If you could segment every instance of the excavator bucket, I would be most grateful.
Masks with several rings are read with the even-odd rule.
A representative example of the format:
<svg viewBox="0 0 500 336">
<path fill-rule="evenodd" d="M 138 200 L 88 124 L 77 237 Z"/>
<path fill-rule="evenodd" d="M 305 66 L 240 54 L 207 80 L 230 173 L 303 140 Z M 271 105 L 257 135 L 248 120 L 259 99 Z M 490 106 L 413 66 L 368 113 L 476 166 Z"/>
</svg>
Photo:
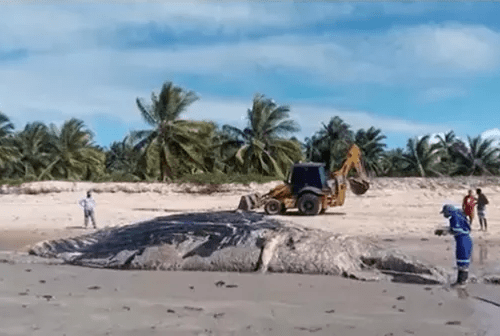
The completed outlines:
<svg viewBox="0 0 500 336">
<path fill-rule="evenodd" d="M 367 181 L 360 178 L 350 178 L 348 179 L 350 186 L 351 190 L 354 194 L 359 195 L 366 193 L 370 186 L 368 182 Z"/>
<path fill-rule="evenodd" d="M 259 207 L 260 205 L 261 195 L 257 193 L 253 194 L 246 195 L 241 197 L 240 202 L 238 208 L 238 210 L 248 211 Z"/>
</svg>

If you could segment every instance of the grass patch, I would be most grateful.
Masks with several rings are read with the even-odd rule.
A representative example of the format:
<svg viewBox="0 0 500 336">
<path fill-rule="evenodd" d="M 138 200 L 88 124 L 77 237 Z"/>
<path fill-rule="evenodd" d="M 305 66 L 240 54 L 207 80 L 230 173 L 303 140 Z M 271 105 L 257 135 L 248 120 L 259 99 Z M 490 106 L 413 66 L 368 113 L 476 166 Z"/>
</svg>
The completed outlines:
<svg viewBox="0 0 500 336">
<path fill-rule="evenodd" d="M 28 181 L 24 180 L 25 179 L 13 179 L 7 178 L 5 179 L 1 179 L 0 182 L 0 187 L 1 185 L 14 186 L 18 186 Z"/>
</svg>

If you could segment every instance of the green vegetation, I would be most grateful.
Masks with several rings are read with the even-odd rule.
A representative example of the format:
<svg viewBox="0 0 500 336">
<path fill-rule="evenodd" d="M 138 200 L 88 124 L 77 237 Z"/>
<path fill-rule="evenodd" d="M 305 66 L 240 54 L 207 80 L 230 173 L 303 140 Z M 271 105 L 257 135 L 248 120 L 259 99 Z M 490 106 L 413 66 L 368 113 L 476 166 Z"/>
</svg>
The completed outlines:
<svg viewBox="0 0 500 336">
<path fill-rule="evenodd" d="M 247 111 L 247 125 L 243 130 L 228 124 L 219 127 L 213 122 L 188 119 L 188 107 L 199 98 L 193 93 L 166 81 L 158 94 L 152 92 L 150 104 L 139 98 L 136 100 L 138 112 L 151 129 L 133 131 L 123 139 L 112 142 L 108 148 L 101 148 L 94 143 L 94 135 L 82 121 L 74 118 L 66 121 L 60 128 L 40 122 L 29 123 L 22 129 L 16 130 L 7 115 L 0 111 L 0 184 L 16 185 L 28 181 L 50 180 L 103 182 L 108 181 L 140 182 L 169 181 L 183 183 L 218 185 L 229 183 L 261 183 L 284 179 L 292 163 L 300 161 L 324 162 L 330 170 L 337 170 L 344 160 L 347 148 L 355 142 L 361 149 L 366 169 L 370 176 L 418 176 L 422 177 L 445 176 L 500 175 L 500 148 L 494 145 L 492 140 L 468 136 L 467 141 L 462 141 L 451 131 L 432 140 L 430 135 L 408 139 L 406 147 L 387 150 L 384 141 L 386 137 L 381 130 L 374 127 L 355 130 L 338 116 L 334 116 L 316 132 L 302 143 L 294 137 L 300 126 L 290 118 L 291 107 L 279 104 L 261 94 L 254 95 L 252 108 Z"/>
<path fill-rule="evenodd" d="M 246 174 L 254 173 L 266 176 L 277 176 L 283 179 L 289 168 L 290 164 L 303 159 L 300 142 L 285 137 L 299 130 L 298 124 L 289 118 L 290 107 L 286 106 L 279 106 L 272 100 L 260 95 L 256 95 L 253 100 L 253 107 L 247 111 L 247 119 L 248 125 L 243 131 L 230 125 L 223 125 L 223 131 L 226 136 L 222 146 L 229 146 L 233 148 L 227 158 L 228 164 L 232 164 L 233 171 L 239 171 Z"/>
<path fill-rule="evenodd" d="M 182 183 L 207 184 L 218 185 L 234 183 L 237 184 L 249 184 L 253 182 L 260 184 L 278 180 L 275 176 L 267 176 L 259 174 L 254 173 L 248 174 L 239 174 L 235 173 L 231 174 L 225 174 L 218 172 L 213 173 L 202 173 L 198 174 L 186 175 L 177 180 L 177 182 Z"/>
</svg>

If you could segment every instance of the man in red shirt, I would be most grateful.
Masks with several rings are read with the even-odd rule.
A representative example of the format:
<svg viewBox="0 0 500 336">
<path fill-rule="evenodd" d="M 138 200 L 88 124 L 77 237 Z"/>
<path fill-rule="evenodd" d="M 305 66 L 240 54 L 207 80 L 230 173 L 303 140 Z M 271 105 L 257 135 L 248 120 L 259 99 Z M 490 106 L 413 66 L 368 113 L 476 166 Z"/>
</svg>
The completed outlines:
<svg viewBox="0 0 500 336">
<path fill-rule="evenodd" d="M 474 218 L 474 208 L 476 204 L 476 200 L 473 195 L 473 191 L 469 190 L 467 195 L 464 197 L 462 205 L 462 210 L 469 220 L 471 226 L 472 226 L 472 222 Z"/>
</svg>

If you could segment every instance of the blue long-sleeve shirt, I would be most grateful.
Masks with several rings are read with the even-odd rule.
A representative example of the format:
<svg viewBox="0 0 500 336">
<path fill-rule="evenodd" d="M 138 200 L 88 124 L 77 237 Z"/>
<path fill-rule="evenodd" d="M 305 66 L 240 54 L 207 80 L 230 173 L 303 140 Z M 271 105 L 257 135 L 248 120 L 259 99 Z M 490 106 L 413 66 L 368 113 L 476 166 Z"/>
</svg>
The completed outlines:
<svg viewBox="0 0 500 336">
<path fill-rule="evenodd" d="M 463 213 L 459 210 L 455 210 L 450 213 L 451 215 L 449 218 L 450 228 L 449 228 L 451 233 L 455 236 L 465 235 L 469 235 L 470 233 L 470 225 L 467 219 Z"/>
</svg>

